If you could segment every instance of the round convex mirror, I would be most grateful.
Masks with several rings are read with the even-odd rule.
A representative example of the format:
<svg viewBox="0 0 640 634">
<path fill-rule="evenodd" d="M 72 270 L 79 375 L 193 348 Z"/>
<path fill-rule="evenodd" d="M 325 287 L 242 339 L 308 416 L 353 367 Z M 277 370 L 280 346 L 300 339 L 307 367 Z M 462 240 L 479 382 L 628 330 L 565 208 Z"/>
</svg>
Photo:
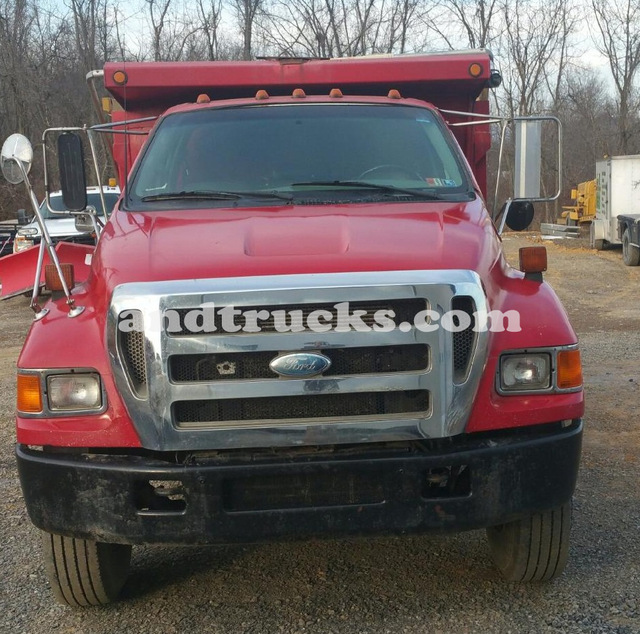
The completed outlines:
<svg viewBox="0 0 640 634">
<path fill-rule="evenodd" d="M 4 143 L 0 155 L 0 159 L 2 174 L 9 183 L 16 184 L 23 182 L 24 178 L 24 173 L 29 173 L 33 159 L 33 150 L 31 144 L 27 138 L 23 135 L 15 133 L 8 137 Z M 24 168 L 24 172 L 16 162 L 16 160 L 20 162 Z"/>
<path fill-rule="evenodd" d="M 530 201 L 524 200 L 516 200 L 511 202 L 508 210 L 508 214 L 506 219 L 506 223 L 509 228 L 514 231 L 522 231 L 528 228 L 531 224 L 534 218 L 534 206 Z"/>
</svg>

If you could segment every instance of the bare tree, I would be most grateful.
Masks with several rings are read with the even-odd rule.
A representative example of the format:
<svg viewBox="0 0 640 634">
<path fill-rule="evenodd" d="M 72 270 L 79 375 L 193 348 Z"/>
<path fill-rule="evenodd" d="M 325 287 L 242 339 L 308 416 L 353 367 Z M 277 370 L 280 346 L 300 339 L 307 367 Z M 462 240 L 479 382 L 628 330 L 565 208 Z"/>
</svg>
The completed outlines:
<svg viewBox="0 0 640 634">
<path fill-rule="evenodd" d="M 242 38 L 242 58 L 248 60 L 252 58 L 253 51 L 252 48 L 254 31 L 257 18 L 263 8 L 264 0 L 230 0 L 230 6 L 234 13 L 240 29 Z"/>
<path fill-rule="evenodd" d="M 214 60 L 219 58 L 219 35 L 222 16 L 222 0 L 197 0 L 197 9 L 198 19 L 202 22 L 201 31 L 204 37 L 207 59 Z"/>
<path fill-rule="evenodd" d="M 618 98 L 618 143 L 617 152 L 625 154 L 630 153 L 632 137 L 637 120 L 635 109 L 632 105 L 634 94 L 634 82 L 640 61 L 640 3 L 636 0 L 592 0 L 592 7 L 599 34 L 598 42 L 599 50 L 607 57 Z"/>
<path fill-rule="evenodd" d="M 152 43 L 153 61 L 162 61 L 162 36 L 166 26 L 166 17 L 172 0 L 160 0 L 160 3 L 156 0 L 145 0 L 148 7 L 149 18 L 152 30 Z"/>
<path fill-rule="evenodd" d="M 563 161 L 564 179 L 570 187 L 595 177 L 595 162 L 606 154 L 612 155 L 616 152 L 617 140 L 616 136 L 617 128 L 616 105 L 603 80 L 594 71 L 574 69 L 562 91 L 562 97 L 558 103 L 557 115 L 561 118 L 564 126 L 565 148 Z"/>
<path fill-rule="evenodd" d="M 460 46 L 458 37 L 460 32 L 470 48 L 479 49 L 490 47 L 497 35 L 496 23 L 500 20 L 501 10 L 501 2 L 497 0 L 441 0 L 440 9 L 437 21 L 430 20 L 430 25 L 442 38 L 450 48 L 454 49 Z"/>
<path fill-rule="evenodd" d="M 426 0 L 279 0 L 273 4 L 263 26 L 263 38 L 268 47 L 275 50 L 279 54 L 330 57 L 354 56 L 375 53 L 405 53 L 412 39 L 413 29 L 419 26 L 418 17 Z"/>
<path fill-rule="evenodd" d="M 505 91 L 508 101 L 506 105 L 509 114 L 526 115 L 537 111 L 544 110 L 549 101 L 548 86 L 562 81 L 562 76 L 566 69 L 564 61 L 560 66 L 555 62 L 560 58 L 565 60 L 568 51 L 567 35 L 576 20 L 572 16 L 572 3 L 565 0 L 542 0 L 535 2 L 528 0 L 503 0 L 501 8 L 501 16 L 505 24 L 505 31 L 499 49 L 506 64 L 503 74 Z M 556 77 L 551 79 L 551 69 L 555 69 Z"/>
</svg>

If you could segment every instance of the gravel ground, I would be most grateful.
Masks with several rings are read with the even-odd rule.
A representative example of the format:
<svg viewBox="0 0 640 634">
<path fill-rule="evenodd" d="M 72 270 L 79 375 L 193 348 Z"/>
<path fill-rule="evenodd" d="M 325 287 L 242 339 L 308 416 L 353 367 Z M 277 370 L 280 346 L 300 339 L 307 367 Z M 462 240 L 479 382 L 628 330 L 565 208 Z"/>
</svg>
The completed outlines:
<svg viewBox="0 0 640 634">
<path fill-rule="evenodd" d="M 564 576 L 549 584 L 518 585 L 502 582 L 491 565 L 483 531 L 445 537 L 379 538 L 217 548 L 136 548 L 130 577 L 121 602 L 107 607 L 78 610 L 56 605 L 48 587 L 40 557 L 39 535 L 26 516 L 14 466 L 13 447 L 14 372 L 19 347 L 31 320 L 25 298 L 0 303 L 0 532 L 3 542 L 0 552 L 0 632 L 153 633 L 157 632 L 268 633 L 508 633 L 640 633 L 640 444 L 639 417 L 640 318 L 638 302 L 640 270 L 623 267 L 619 251 L 596 253 L 574 244 L 571 248 L 549 244 L 550 268 L 547 277 L 562 298 L 581 339 L 587 386 L 586 433 L 581 474 L 575 498 L 572 555 Z M 517 260 L 517 248 L 536 238 L 511 236 L 504 240 L 511 261 Z"/>
</svg>

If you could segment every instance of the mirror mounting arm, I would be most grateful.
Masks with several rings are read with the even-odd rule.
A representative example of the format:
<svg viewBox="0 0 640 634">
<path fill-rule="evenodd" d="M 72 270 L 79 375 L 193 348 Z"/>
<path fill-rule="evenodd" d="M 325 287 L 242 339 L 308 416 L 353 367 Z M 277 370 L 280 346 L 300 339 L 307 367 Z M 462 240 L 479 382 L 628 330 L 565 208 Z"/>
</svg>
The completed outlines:
<svg viewBox="0 0 640 634">
<path fill-rule="evenodd" d="M 18 166 L 21 172 L 29 194 L 29 198 L 39 226 L 42 234 L 42 237 L 34 281 L 34 288 L 30 305 L 35 314 L 34 320 L 40 320 L 49 312 L 48 309 L 43 309 L 38 305 L 37 300 L 39 293 L 40 280 L 44 259 L 45 248 L 48 253 L 51 260 L 55 267 L 61 282 L 69 310 L 68 317 L 75 317 L 81 314 L 85 309 L 84 307 L 75 305 L 75 301 L 71 294 L 64 277 L 56 251 L 44 220 L 41 213 L 25 168 L 21 161 L 14 157 L 11 158 Z"/>
<path fill-rule="evenodd" d="M 505 202 L 504 207 L 502 212 L 502 216 L 498 230 L 498 235 L 502 235 L 505 227 L 507 218 L 511 204 L 514 201 L 509 197 Z"/>
</svg>

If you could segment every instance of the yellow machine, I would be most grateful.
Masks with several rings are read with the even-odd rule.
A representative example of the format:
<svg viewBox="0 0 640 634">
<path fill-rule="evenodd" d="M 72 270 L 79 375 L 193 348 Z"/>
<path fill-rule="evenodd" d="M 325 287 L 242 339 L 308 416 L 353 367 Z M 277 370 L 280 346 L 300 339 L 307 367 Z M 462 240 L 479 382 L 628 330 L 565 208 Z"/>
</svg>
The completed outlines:
<svg viewBox="0 0 640 634">
<path fill-rule="evenodd" d="M 577 184 L 577 189 L 572 189 L 571 194 L 571 199 L 576 201 L 575 206 L 563 206 L 561 216 L 565 223 L 570 226 L 576 226 L 592 222 L 595 217 L 596 211 L 596 180 L 592 180 Z"/>
</svg>

